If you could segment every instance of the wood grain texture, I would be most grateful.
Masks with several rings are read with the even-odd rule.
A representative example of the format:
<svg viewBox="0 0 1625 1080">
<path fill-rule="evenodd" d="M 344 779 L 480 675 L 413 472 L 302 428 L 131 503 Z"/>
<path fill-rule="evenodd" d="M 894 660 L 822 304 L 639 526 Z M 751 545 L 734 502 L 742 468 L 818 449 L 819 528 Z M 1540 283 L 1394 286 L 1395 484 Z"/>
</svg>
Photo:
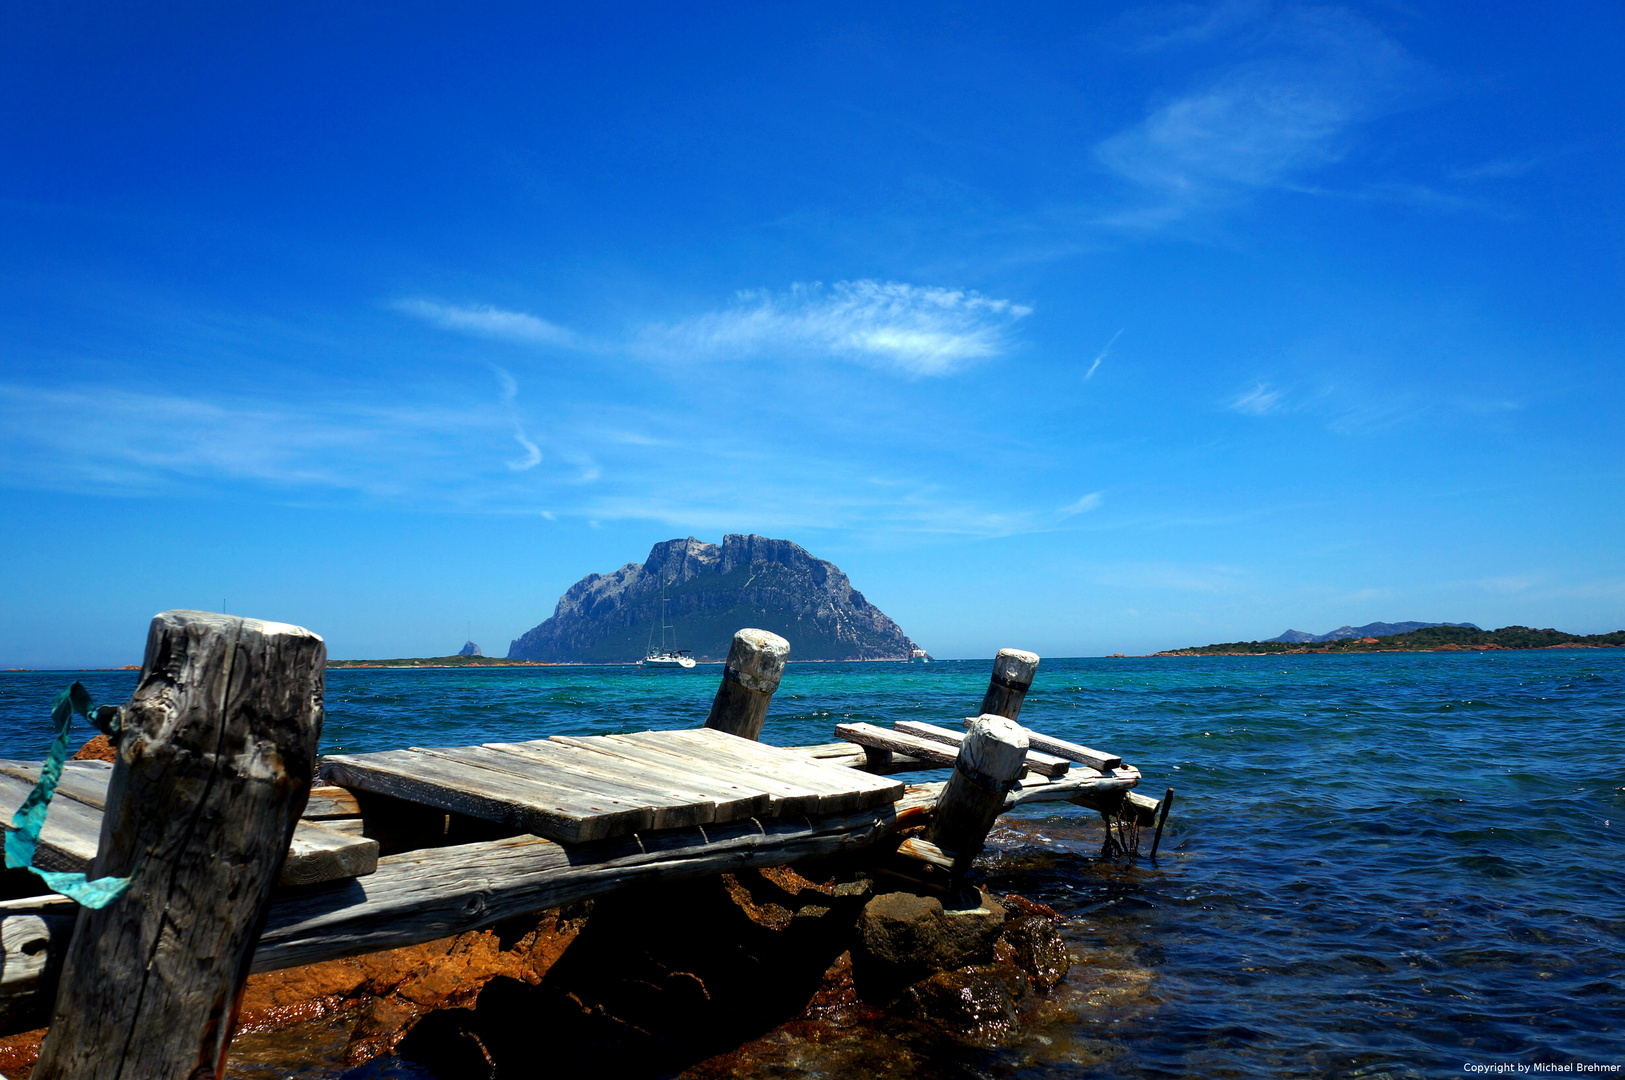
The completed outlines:
<svg viewBox="0 0 1625 1080">
<path fill-rule="evenodd" d="M 331 785 L 317 785 L 312 787 L 310 796 L 303 816 L 307 819 L 318 820 L 332 818 L 349 818 L 358 816 L 361 812 L 359 803 L 354 794 L 342 787 Z"/>
<path fill-rule="evenodd" d="M 829 792 L 854 792 L 859 798 L 858 808 L 894 801 L 904 791 L 902 782 L 875 775 L 859 774 L 812 760 L 794 750 L 766 745 L 708 729 L 687 729 L 661 733 L 677 742 L 698 745 L 704 754 L 716 751 L 738 755 L 745 760 L 758 762 L 763 769 L 777 775 L 790 777 Z"/>
<path fill-rule="evenodd" d="M 77 918 L 78 905 L 61 896 L 43 896 L 0 903 L 0 1036 L 41 1027 L 47 1023 L 63 959 Z"/>
<path fill-rule="evenodd" d="M 42 869 L 63 872 L 85 872 L 95 858 L 101 837 L 102 811 L 64 794 L 52 799 L 34 856 L 34 864 Z M 0 822 L 10 832 L 12 817 L 31 792 L 35 778 L 21 778 L 15 775 L 0 775 Z M 77 778 L 64 769 L 64 776 L 70 783 Z"/>
<path fill-rule="evenodd" d="M 884 764 L 877 767 L 873 762 L 868 748 L 845 741 L 806 747 L 794 748 L 800 753 L 821 763 L 862 770 L 884 775 L 938 768 L 938 765 L 893 751 L 884 751 L 889 755 Z"/>
<path fill-rule="evenodd" d="M 772 696 L 779 684 L 790 650 L 789 643 L 779 635 L 763 630 L 747 628 L 740 630 L 734 635 L 720 683 L 704 726 L 754 741 L 759 737 Z"/>
<path fill-rule="evenodd" d="M 807 857 L 859 850 L 890 832 L 903 816 L 890 805 L 865 811 L 807 819 L 736 823 L 636 836 L 567 847 L 529 836 L 459 846 L 427 849 L 385 857 L 371 877 L 316 888 L 278 903 L 261 937 L 255 970 L 268 970 L 423 942 L 491 925 L 503 919 L 628 888 L 754 866 L 782 865 Z"/>
<path fill-rule="evenodd" d="M 1073 743 L 1027 728 L 1029 745 L 1051 755 L 1089 767 L 1106 774 L 1122 765 L 1122 758 L 1118 755 L 1097 751 L 1085 746 Z M 976 718 L 968 716 L 964 722 L 967 729 Z"/>
<path fill-rule="evenodd" d="M 647 828 L 654 817 L 648 808 L 549 784 L 413 750 L 403 750 L 361 755 L 336 755 L 323 759 L 323 776 L 346 787 L 400 798 L 411 802 L 495 822 L 563 842 L 582 842 Z"/>
<path fill-rule="evenodd" d="M 865 722 L 852 724 L 838 724 L 835 730 L 837 735 L 862 747 L 875 747 L 906 755 L 914 760 L 925 763 L 927 768 L 952 768 L 958 759 L 958 746 L 926 738 L 903 731 L 882 728 Z M 1023 760 L 1020 776 L 1028 775 L 1028 764 Z"/>
<path fill-rule="evenodd" d="M 296 626 L 190 611 L 170 611 L 153 618 L 138 687 L 126 705 L 93 877 L 131 877 L 129 890 L 103 910 L 80 910 L 34 1078 L 86 1080 L 220 1077 L 256 940 L 310 786 L 322 721 L 325 645 L 320 637 Z"/>
<path fill-rule="evenodd" d="M 278 881 L 283 886 L 306 885 L 366 875 L 375 871 L 379 855 L 379 842 L 356 834 L 331 828 L 329 823 L 320 824 L 302 819 L 296 824 Z"/>
<path fill-rule="evenodd" d="M 498 750 L 528 760 L 535 766 L 558 770 L 567 774 L 590 774 L 641 785 L 669 803 L 696 803 L 708 807 L 706 815 L 699 823 L 711 821 L 726 822 L 751 817 L 767 810 L 769 801 L 765 793 L 742 793 L 729 785 L 708 785 L 699 778 L 674 766 L 665 768 L 637 766 L 625 761 L 544 740 L 534 742 L 485 744 L 488 749 Z"/>
<path fill-rule="evenodd" d="M 894 730 L 932 741 L 939 742 L 957 748 L 966 737 L 966 733 L 922 722 L 906 721 L 896 721 Z M 1070 761 L 1031 748 L 1031 732 L 1029 731 L 1029 748 L 1025 763 L 1029 770 L 1050 777 L 1063 776 L 1070 770 Z"/>
<path fill-rule="evenodd" d="M 89 871 L 99 845 L 103 815 L 113 764 L 99 761 L 66 762 L 49 811 L 36 863 L 45 869 L 83 873 Z M 379 851 L 376 842 L 356 836 L 341 839 L 303 818 L 294 833 L 278 884 L 309 884 L 372 872 Z M 16 804 L 37 781 L 40 763 L 0 760 L 0 813 L 7 824 Z M 354 797 L 345 792 L 343 802 L 356 807 Z"/>
<path fill-rule="evenodd" d="M 1026 694 L 1029 689 L 1040 661 L 1036 654 L 1018 649 L 1001 649 L 996 656 L 989 685 L 980 708 L 981 715 L 997 715 L 1013 720 L 1017 719 Z"/>
<path fill-rule="evenodd" d="M 758 793 L 767 797 L 768 807 L 762 814 L 771 817 L 817 813 L 822 798 L 818 793 L 773 777 L 767 777 L 752 769 L 718 760 L 703 759 L 674 747 L 668 741 L 647 742 L 635 735 L 581 737 L 555 736 L 550 740 L 613 758 L 661 769 L 680 769 L 711 783 L 731 785 L 740 791 Z"/>
<path fill-rule="evenodd" d="M 954 857 L 956 872 L 963 873 L 983 847 L 986 835 L 995 820 L 1005 810 L 1006 798 L 1021 775 L 1028 749 L 1025 731 L 1011 719 L 990 714 L 980 717 L 959 746 L 954 768 L 937 801 L 934 815 L 923 837 Z"/>
</svg>

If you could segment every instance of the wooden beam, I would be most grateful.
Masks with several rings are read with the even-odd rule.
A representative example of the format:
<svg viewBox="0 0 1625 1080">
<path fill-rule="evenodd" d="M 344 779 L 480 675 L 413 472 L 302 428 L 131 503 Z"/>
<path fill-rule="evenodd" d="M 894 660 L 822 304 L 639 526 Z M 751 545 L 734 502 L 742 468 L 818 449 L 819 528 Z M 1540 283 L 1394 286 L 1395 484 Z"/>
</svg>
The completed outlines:
<svg viewBox="0 0 1625 1080">
<path fill-rule="evenodd" d="M 958 749 L 954 770 L 941 792 L 924 838 L 955 857 L 955 871 L 962 875 L 983 847 L 988 830 L 1005 808 L 1006 797 L 1022 773 L 1028 745 L 1023 729 L 1012 720 L 990 714 L 980 717 Z"/>
<path fill-rule="evenodd" d="M 1027 728 L 1029 745 L 1051 755 L 1088 766 L 1101 772 L 1111 772 L 1122 765 L 1122 758 L 1118 755 L 1097 751 L 1088 747 L 1062 740 Z M 963 724 L 968 728 L 976 718 L 966 717 Z"/>
<path fill-rule="evenodd" d="M 123 711 L 123 724 L 93 877 L 129 877 L 129 890 L 100 910 L 81 909 L 65 960 L 49 1027 L 33 1076 L 38 1080 L 111 1080 L 138 1077 L 221 1077 L 257 937 L 311 783 L 322 720 L 325 646 L 320 636 L 291 625 L 192 611 L 170 611 L 153 618 L 139 684 Z"/>
<path fill-rule="evenodd" d="M 883 728 L 864 722 L 849 724 L 838 724 L 834 732 L 842 738 L 863 747 L 874 747 L 908 755 L 916 760 L 928 763 L 930 768 L 953 768 L 958 758 L 958 747 L 905 732 Z M 1027 775 L 1027 765 L 1023 760 L 1020 775 Z"/>
<path fill-rule="evenodd" d="M 772 695 L 778 687 L 790 650 L 789 642 L 777 635 L 763 629 L 741 629 L 734 635 L 719 687 L 704 726 L 755 741 L 762 728 Z"/>
<path fill-rule="evenodd" d="M 70 761 L 65 763 L 36 854 L 36 864 L 45 869 L 78 873 L 89 872 L 99 846 L 112 764 L 99 761 Z M 278 883 L 282 885 L 308 884 L 371 873 L 379 855 L 378 843 L 355 834 L 338 834 L 302 817 L 295 829 Z M 10 817 L 38 779 L 40 763 L 0 760 L 0 820 L 9 828 Z M 340 787 L 325 790 L 342 793 L 343 799 L 327 797 L 324 807 L 357 806 L 354 797 Z"/>
<path fill-rule="evenodd" d="M 956 750 L 966 737 L 966 732 L 957 731 L 918 721 L 895 721 L 894 730 L 951 746 Z M 1064 776 L 1069 770 L 1071 761 L 1031 749 L 1031 732 L 1029 731 L 1029 748 L 1025 763 L 1029 770 L 1050 777 Z"/>
<path fill-rule="evenodd" d="M 996 656 L 989 685 L 980 709 L 980 714 L 1002 716 L 1013 721 L 1017 719 L 1026 694 L 1030 688 L 1040 659 L 1036 654 L 1019 649 L 1000 649 Z"/>
</svg>

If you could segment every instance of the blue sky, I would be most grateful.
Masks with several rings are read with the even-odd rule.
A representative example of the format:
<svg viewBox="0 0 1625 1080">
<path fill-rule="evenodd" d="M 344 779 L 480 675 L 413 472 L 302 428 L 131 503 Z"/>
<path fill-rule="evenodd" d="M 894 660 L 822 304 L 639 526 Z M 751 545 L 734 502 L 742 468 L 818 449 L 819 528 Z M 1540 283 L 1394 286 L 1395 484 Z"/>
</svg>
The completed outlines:
<svg viewBox="0 0 1625 1080">
<path fill-rule="evenodd" d="M 749 531 L 792 539 L 829 560 L 935 655 L 981 657 L 1006 644 L 1064 656 L 1137 651 L 1384 619 L 1522 623 L 1595 633 L 1625 626 L 1621 451 L 1625 8 L 1617 4 L 736 5 L 732 6 L 186 4 L 9 6 L 0 15 L 0 667 L 133 663 L 152 612 L 171 607 L 219 608 L 311 626 L 339 657 L 443 654 L 472 637 L 499 654 L 581 576 L 642 559 L 655 540 Z"/>
</svg>

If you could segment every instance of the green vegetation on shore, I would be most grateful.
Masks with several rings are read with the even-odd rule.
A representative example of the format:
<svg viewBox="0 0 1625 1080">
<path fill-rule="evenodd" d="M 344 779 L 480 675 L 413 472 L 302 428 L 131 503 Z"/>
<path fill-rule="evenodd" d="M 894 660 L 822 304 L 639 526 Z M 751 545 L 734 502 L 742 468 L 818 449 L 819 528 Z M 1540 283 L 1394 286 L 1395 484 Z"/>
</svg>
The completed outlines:
<svg viewBox="0 0 1625 1080">
<path fill-rule="evenodd" d="M 1457 627 L 1439 626 L 1371 639 L 1346 638 L 1323 642 L 1296 643 L 1269 641 L 1232 642 L 1160 652 L 1155 656 L 1242 655 L 1416 651 L 1471 651 L 1573 647 L 1625 647 L 1625 629 L 1606 634 L 1576 635 L 1549 628 L 1539 629 L 1515 625 L 1489 631 Z"/>
</svg>

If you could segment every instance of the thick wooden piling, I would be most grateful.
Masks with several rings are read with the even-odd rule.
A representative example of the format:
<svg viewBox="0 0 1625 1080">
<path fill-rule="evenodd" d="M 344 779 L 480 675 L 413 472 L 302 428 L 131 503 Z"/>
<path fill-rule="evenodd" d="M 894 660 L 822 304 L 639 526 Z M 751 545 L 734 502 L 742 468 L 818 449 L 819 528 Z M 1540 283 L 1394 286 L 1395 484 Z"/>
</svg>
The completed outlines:
<svg viewBox="0 0 1625 1080">
<path fill-rule="evenodd" d="M 772 694 L 777 690 L 790 649 L 789 643 L 778 635 L 759 629 L 741 629 L 734 636 L 721 681 L 704 726 L 753 740 L 759 737 Z"/>
<path fill-rule="evenodd" d="M 925 839 L 953 857 L 956 873 L 962 874 L 982 849 L 988 831 L 1005 808 L 1006 798 L 1021 774 L 1028 749 L 1026 733 L 1011 719 L 986 713 L 976 719 L 959 748 L 953 772 L 938 798 L 933 819 L 925 833 Z"/>
<path fill-rule="evenodd" d="M 1013 721 L 1017 719 L 1025 696 L 1030 688 L 1040 658 L 1036 654 L 1019 649 L 1000 649 L 995 659 L 989 686 L 985 694 L 980 713 L 1001 716 Z"/>
<path fill-rule="evenodd" d="M 131 877 L 129 891 L 100 911 L 81 909 L 69 944 L 49 1029 L 33 1076 L 38 1080 L 214 1079 L 221 1076 L 244 981 L 297 820 L 307 801 L 322 720 L 325 646 L 319 636 L 295 626 L 193 611 L 169 611 L 152 621 L 140 682 L 125 710 L 97 858 L 90 877 Z"/>
</svg>

